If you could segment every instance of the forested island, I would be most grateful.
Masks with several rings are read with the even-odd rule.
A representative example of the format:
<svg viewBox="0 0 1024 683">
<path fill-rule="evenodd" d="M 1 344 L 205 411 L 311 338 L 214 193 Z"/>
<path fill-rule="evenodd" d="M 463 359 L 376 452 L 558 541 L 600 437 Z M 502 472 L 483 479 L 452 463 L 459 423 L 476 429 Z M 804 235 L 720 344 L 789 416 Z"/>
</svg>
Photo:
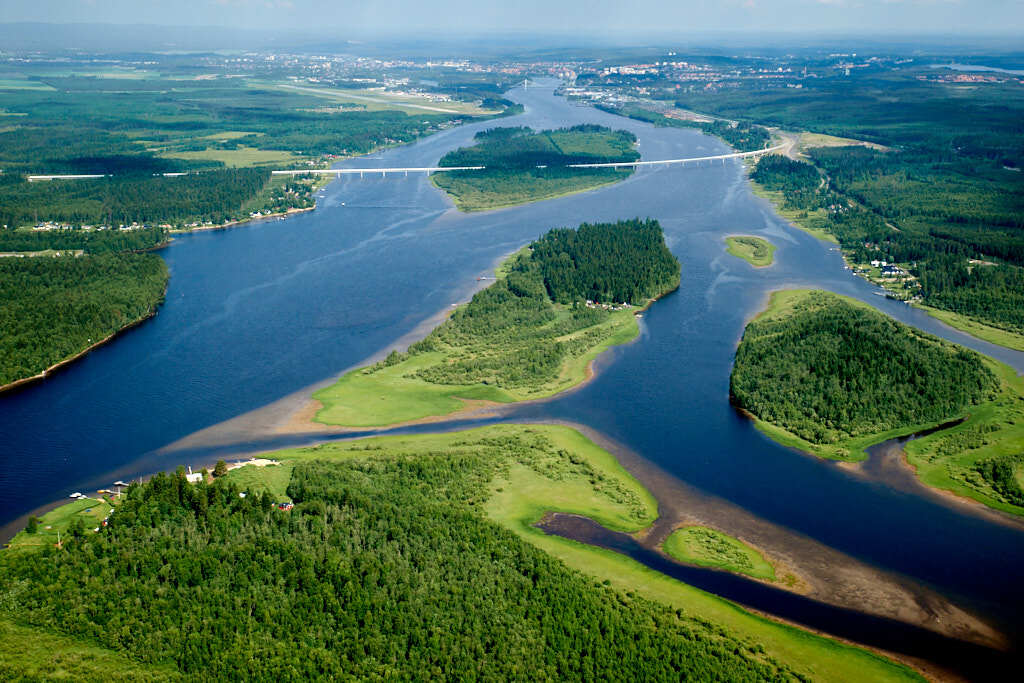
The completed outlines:
<svg viewBox="0 0 1024 683">
<path fill-rule="evenodd" d="M 681 266 L 665 245 L 662 229 L 657 221 L 636 219 L 609 224 L 583 224 L 577 229 L 553 229 L 504 264 L 495 283 L 477 294 L 424 339 L 374 365 L 348 373 L 335 384 L 313 395 L 324 405 L 315 418 L 322 423 L 347 426 L 382 426 L 451 413 L 464 407 L 466 399 L 505 402 L 533 399 L 556 394 L 585 380 L 589 362 L 608 347 L 632 340 L 638 332 L 635 314 L 655 298 L 679 286 Z"/>
<path fill-rule="evenodd" d="M 524 127 L 507 127 L 487 129 L 476 134 L 474 146 L 457 149 L 442 157 L 438 165 L 442 167 L 486 166 L 485 170 L 440 172 L 432 176 L 433 183 L 449 194 L 460 210 L 473 211 L 506 207 L 583 191 L 621 180 L 630 174 L 632 170 L 609 168 L 587 169 L 566 168 L 571 164 L 629 162 L 641 158 L 634 148 L 636 137 L 625 130 L 614 131 L 606 127 L 590 124 L 582 124 L 573 127 L 536 132 Z"/>
<path fill-rule="evenodd" d="M 161 229 L 122 231 L 19 231 L 0 228 L 0 276 L 0 388 L 36 376 L 102 342 L 122 329 L 153 315 L 163 299 L 168 279 L 167 266 L 159 256 L 138 251 L 161 245 L 167 237 Z"/>
<path fill-rule="evenodd" d="M 447 434 L 381 437 L 273 453 L 275 465 L 239 467 L 212 481 L 188 482 L 182 469 L 135 485 L 103 508 L 107 523 L 99 526 L 91 513 L 50 513 L 0 554 L 0 630 L 5 642 L 0 665 L 17 678 L 64 666 L 83 677 L 112 675 L 131 680 L 205 680 L 222 677 L 311 679 L 339 673 L 356 678 L 618 679 L 626 672 L 653 680 L 847 680 L 857 676 L 882 681 L 917 680 L 912 672 L 876 655 L 752 615 L 723 600 L 646 569 L 624 556 L 545 534 L 533 525 L 548 509 L 587 515 L 610 528 L 636 532 L 651 523 L 657 515 L 654 499 L 612 456 L 566 427 L 501 425 Z M 32 542 L 60 519 L 64 524 L 61 546 Z"/>
<path fill-rule="evenodd" d="M 947 427 L 905 445 L 909 460 L 925 483 L 960 494 L 1009 512 L 1024 514 L 1024 459 L 1019 454 L 1024 438 L 1024 382 L 1009 368 L 983 356 L 904 325 L 856 301 L 821 291 L 790 290 L 773 293 L 769 307 L 748 325 L 740 343 L 730 381 L 731 395 L 735 404 L 756 418 L 758 427 L 778 442 L 827 458 L 856 461 L 865 457 L 864 448 L 884 440 L 941 426 Z"/>
</svg>

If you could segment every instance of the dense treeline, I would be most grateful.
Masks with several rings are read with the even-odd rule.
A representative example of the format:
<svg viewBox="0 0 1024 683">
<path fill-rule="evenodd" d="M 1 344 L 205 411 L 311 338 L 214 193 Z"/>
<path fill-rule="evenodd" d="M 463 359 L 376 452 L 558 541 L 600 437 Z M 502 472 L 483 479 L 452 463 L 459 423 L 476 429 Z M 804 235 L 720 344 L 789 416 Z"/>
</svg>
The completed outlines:
<svg viewBox="0 0 1024 683">
<path fill-rule="evenodd" d="M 255 168 L 216 170 L 174 177 L 132 176 L 116 176 L 107 178 L 29 182 L 13 176 L 0 176 L 0 224 L 15 227 L 46 220 L 78 225 L 82 224 L 115 226 L 135 222 L 149 224 L 199 222 L 221 223 L 239 217 L 242 206 L 266 186 L 270 178 L 270 170 Z"/>
<path fill-rule="evenodd" d="M 477 144 L 449 152 L 439 162 L 439 166 L 485 166 L 484 170 L 447 172 L 433 175 L 433 182 L 454 197 L 460 208 L 472 210 L 517 204 L 590 188 L 624 179 L 631 171 L 624 169 L 568 169 L 569 164 L 629 162 L 640 158 L 634 147 L 637 138 L 627 131 L 617 131 L 591 124 L 581 124 L 574 127 L 536 132 L 524 127 L 499 127 L 477 132 L 475 139 Z"/>
<path fill-rule="evenodd" d="M 736 404 L 762 419 L 817 444 L 834 443 L 842 439 L 946 420 L 960 414 L 966 407 L 990 398 L 997 382 L 978 354 L 927 335 L 863 306 L 852 304 L 830 293 L 815 291 L 799 295 L 782 314 L 767 313 L 748 324 L 738 349 L 730 381 L 731 393 Z"/>
<path fill-rule="evenodd" d="M 974 469 L 1005 501 L 1014 505 L 1024 506 L 1024 492 L 1017 478 L 1017 472 L 1024 463 L 1024 458 L 1020 455 L 1007 455 L 983 460 L 975 464 Z"/>
<path fill-rule="evenodd" d="M 163 244 L 167 239 L 167 233 L 164 229 L 157 227 L 144 229 L 126 230 L 84 230 L 80 229 L 30 230 L 0 229 L 0 252 L 29 252 L 51 250 L 82 250 L 89 254 L 97 254 L 147 250 Z"/>
<path fill-rule="evenodd" d="M 680 280 L 680 264 L 667 248 L 660 224 L 654 219 L 634 219 L 611 224 L 582 224 L 576 229 L 554 229 L 532 244 L 530 263 L 540 271 L 549 295 L 557 303 L 569 303 L 581 299 L 605 302 L 624 302 L 637 304 L 676 288 Z"/>
<path fill-rule="evenodd" d="M 655 221 L 634 219 L 613 224 L 582 225 L 578 230 L 554 229 L 532 244 L 529 253 L 517 256 L 508 268 L 508 275 L 477 294 L 427 337 L 408 348 L 411 356 L 443 350 L 448 359 L 415 371 L 415 376 L 430 382 L 453 385 L 482 384 L 526 392 L 539 390 L 558 379 L 567 360 L 584 354 L 616 332 L 615 326 L 602 325 L 612 317 L 612 311 L 583 305 L 583 299 L 639 303 L 679 286 L 680 265 L 665 246 L 661 226 Z M 385 367 L 405 359 L 404 355 L 396 354 L 376 367 Z M 554 302 L 567 304 L 571 307 L 557 307 Z"/>
<path fill-rule="evenodd" d="M 623 130 L 613 131 L 608 128 L 591 124 L 583 124 L 571 127 L 535 133 L 523 127 L 489 129 L 476 134 L 477 145 L 457 149 L 443 156 L 438 166 L 485 166 L 491 170 L 516 170 L 531 169 L 541 166 L 563 166 L 579 163 L 602 163 L 632 161 L 641 157 L 633 148 L 637 140 L 633 134 Z"/>
<path fill-rule="evenodd" d="M 183 474 L 155 476 L 147 485 L 134 485 L 100 534 L 76 530 L 62 548 L 0 555 L 0 586 L 7 597 L 0 609 L 30 624 L 95 642 L 142 662 L 171 663 L 190 679 L 303 680 L 327 678 L 599 680 L 784 680 L 796 676 L 716 628 L 663 606 L 600 586 L 485 518 L 478 505 L 509 444 L 496 443 L 476 454 L 433 453 L 329 463 L 299 463 L 288 490 L 298 505 L 289 513 L 277 511 L 268 495 L 241 497 L 229 483 L 188 485 Z"/>
<path fill-rule="evenodd" d="M 0 258 L 0 385 L 34 375 L 100 341 L 125 326 L 152 314 L 163 298 L 168 276 L 167 267 L 159 256 L 148 254 L 104 254 L 76 257 Z"/>
</svg>

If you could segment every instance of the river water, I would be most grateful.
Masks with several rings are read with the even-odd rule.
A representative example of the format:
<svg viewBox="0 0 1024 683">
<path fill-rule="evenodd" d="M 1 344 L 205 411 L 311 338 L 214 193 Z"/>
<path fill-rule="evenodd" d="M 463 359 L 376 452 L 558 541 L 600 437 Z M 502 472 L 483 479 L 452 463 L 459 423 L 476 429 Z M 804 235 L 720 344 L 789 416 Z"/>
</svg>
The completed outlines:
<svg viewBox="0 0 1024 683">
<path fill-rule="evenodd" d="M 770 442 L 728 404 L 728 380 L 733 354 L 746 321 L 764 305 L 769 290 L 791 286 L 824 288 L 862 300 L 899 319 L 1024 369 L 1024 355 L 974 340 L 901 303 L 884 299 L 870 284 L 845 270 L 840 253 L 790 226 L 750 192 L 741 165 L 733 161 L 694 167 L 651 167 L 614 186 L 546 202 L 481 214 L 461 214 L 422 177 L 344 178 L 327 186 L 316 211 L 234 229 L 181 236 L 162 253 L 172 272 L 166 302 L 156 317 L 43 382 L 0 398 L 0 523 L 7 523 L 52 500 L 186 462 L 178 452 L 160 450 L 172 442 L 321 382 L 379 352 L 454 302 L 466 299 L 497 260 L 552 227 L 641 216 L 658 218 L 683 268 L 682 286 L 645 313 L 640 340 L 601 356 L 597 379 L 557 400 L 516 408 L 514 418 L 582 422 L 649 459 L 692 486 L 870 564 L 917 581 L 1007 620 L 1024 608 L 1024 533 L 938 501 L 883 485 Z M 523 116 L 444 131 L 417 143 L 346 163 L 395 167 L 431 166 L 448 150 L 468 143 L 475 131 L 496 125 L 563 126 L 586 122 L 633 130 L 645 160 L 726 153 L 723 143 L 690 130 L 658 128 L 566 102 L 547 85 L 509 93 L 528 108 Z M 757 234 L 777 244 L 775 266 L 758 270 L 724 252 L 725 234 Z M 192 464 L 210 463 L 221 451 L 190 450 Z"/>
</svg>

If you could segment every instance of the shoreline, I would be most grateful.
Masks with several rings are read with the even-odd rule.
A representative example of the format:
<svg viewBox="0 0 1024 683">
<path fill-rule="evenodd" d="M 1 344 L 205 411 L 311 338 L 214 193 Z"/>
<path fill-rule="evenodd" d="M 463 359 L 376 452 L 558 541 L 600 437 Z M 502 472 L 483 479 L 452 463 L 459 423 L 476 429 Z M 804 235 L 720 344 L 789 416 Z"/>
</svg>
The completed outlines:
<svg viewBox="0 0 1024 683">
<path fill-rule="evenodd" d="M 334 425 L 316 421 L 314 409 L 321 402 L 311 397 L 277 426 L 277 433 L 300 434 L 335 434 L 371 432 L 375 433 L 424 424 L 441 424 L 470 418 L 481 419 L 492 417 L 501 418 L 504 413 L 520 406 L 541 404 L 560 398 L 589 384 L 597 376 L 596 361 L 612 348 L 634 343 L 641 335 L 641 315 L 659 300 L 677 291 L 680 284 L 648 300 L 643 306 L 632 312 L 637 326 L 637 331 L 630 339 L 602 348 L 584 366 L 582 378 L 573 384 L 550 394 L 527 399 L 504 402 L 453 397 L 463 402 L 463 407 L 442 415 L 433 415 L 385 425 L 360 426 Z M 450 315 L 452 309 L 443 309 L 442 314 Z M 434 328 L 430 328 L 423 337 L 429 335 Z M 311 411 L 313 416 L 304 421 Z M 357 370 L 365 366 L 361 365 L 352 369 Z M 382 349 L 375 357 L 385 353 Z M 349 374 L 347 370 L 338 377 Z"/>
<path fill-rule="evenodd" d="M 7 384 L 0 386 L 0 394 L 15 390 L 48 379 L 53 373 L 62 369 L 100 347 L 112 341 L 121 334 L 141 325 L 157 315 L 159 309 L 163 302 L 163 297 L 150 313 L 120 328 L 109 335 L 71 356 L 55 364 L 32 376 L 19 379 Z M 167 289 L 165 284 L 164 295 L 165 298 Z"/>
<path fill-rule="evenodd" d="M 168 235 L 185 235 L 197 232 L 201 232 L 223 230 L 235 227 L 240 227 L 250 223 L 260 222 L 266 219 L 285 218 L 297 214 L 312 211 L 317 208 L 315 202 L 312 207 L 296 208 L 291 208 L 283 212 L 278 212 L 264 215 L 257 217 L 252 217 L 230 221 L 221 224 L 213 225 L 202 225 L 187 229 L 183 228 L 172 228 L 168 230 Z"/>
<path fill-rule="evenodd" d="M 624 182 L 635 176 L 635 170 L 623 178 L 617 179 L 583 188 L 531 199 L 526 201 L 503 204 L 481 208 L 464 209 L 453 195 L 431 181 L 432 185 L 445 196 L 459 213 L 470 214 L 476 214 L 518 207 L 580 194 L 597 190 Z"/>
</svg>

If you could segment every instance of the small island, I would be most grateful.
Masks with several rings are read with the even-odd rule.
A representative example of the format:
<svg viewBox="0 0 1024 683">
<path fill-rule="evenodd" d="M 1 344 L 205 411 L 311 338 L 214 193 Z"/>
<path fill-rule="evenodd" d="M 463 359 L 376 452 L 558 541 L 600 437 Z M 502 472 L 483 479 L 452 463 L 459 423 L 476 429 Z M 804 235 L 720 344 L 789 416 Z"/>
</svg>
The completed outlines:
<svg viewBox="0 0 1024 683">
<path fill-rule="evenodd" d="M 629 169 L 603 168 L 567 168 L 571 164 L 631 162 L 641 158 L 635 148 L 636 138 L 631 132 L 590 124 L 582 124 L 573 127 L 535 132 L 525 127 L 494 128 L 478 132 L 474 139 L 475 145 L 455 150 L 443 156 L 438 165 L 444 167 L 485 166 L 484 170 L 439 172 L 432 176 L 433 183 L 448 194 L 461 211 L 477 211 L 507 207 L 585 191 L 625 179 L 633 172 Z"/>
<path fill-rule="evenodd" d="M 583 224 L 577 229 L 554 229 L 514 256 L 499 270 L 497 282 L 477 294 L 424 339 L 374 365 L 347 373 L 335 384 L 313 394 L 324 406 L 316 415 L 317 422 L 348 427 L 378 427 L 451 414 L 466 406 L 466 401 L 512 402 L 548 397 L 585 381 L 590 361 L 609 347 L 630 341 L 639 333 L 635 314 L 659 296 L 679 287 L 681 266 L 665 245 L 662 229 L 657 221 L 637 219 L 610 224 Z"/>
<path fill-rule="evenodd" d="M 735 538 L 717 530 L 701 526 L 689 526 L 674 530 L 661 546 L 667 555 L 681 562 L 720 569 L 770 581 L 775 579 L 775 569 L 759 550 Z"/>
<path fill-rule="evenodd" d="M 774 259 L 775 245 L 765 239 L 754 236 L 726 236 L 727 253 L 745 260 L 754 267 L 761 268 L 772 265 Z"/>
<path fill-rule="evenodd" d="M 730 381 L 732 402 L 754 418 L 758 429 L 780 443 L 825 458 L 851 461 L 864 460 L 866 447 L 900 436 L 930 431 L 905 445 L 906 457 L 922 482 L 1015 514 L 1024 515 L 1024 407 L 1024 380 L 1006 365 L 893 320 L 862 303 L 824 291 L 788 290 L 773 293 L 769 307 L 748 324 L 738 349 Z"/>
</svg>

